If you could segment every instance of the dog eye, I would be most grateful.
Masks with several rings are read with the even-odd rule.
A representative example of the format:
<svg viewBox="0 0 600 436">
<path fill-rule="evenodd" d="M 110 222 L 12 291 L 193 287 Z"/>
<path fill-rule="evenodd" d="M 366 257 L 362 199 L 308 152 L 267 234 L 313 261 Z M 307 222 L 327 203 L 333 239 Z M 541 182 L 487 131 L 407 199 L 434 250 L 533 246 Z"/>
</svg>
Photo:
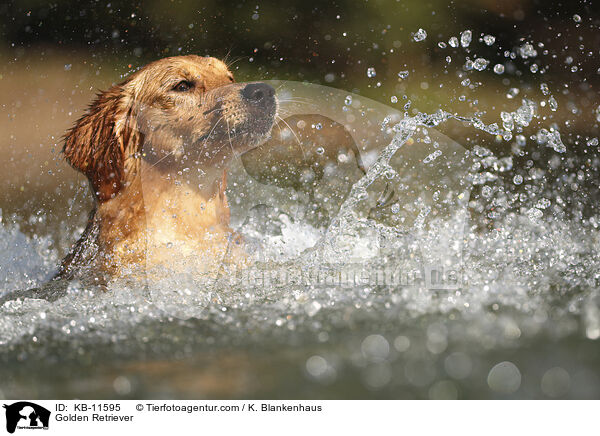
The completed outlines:
<svg viewBox="0 0 600 436">
<path fill-rule="evenodd" d="M 184 92 L 188 91 L 194 87 L 194 83 L 186 80 L 183 80 L 179 82 L 172 88 L 174 91 L 180 92 Z"/>
</svg>

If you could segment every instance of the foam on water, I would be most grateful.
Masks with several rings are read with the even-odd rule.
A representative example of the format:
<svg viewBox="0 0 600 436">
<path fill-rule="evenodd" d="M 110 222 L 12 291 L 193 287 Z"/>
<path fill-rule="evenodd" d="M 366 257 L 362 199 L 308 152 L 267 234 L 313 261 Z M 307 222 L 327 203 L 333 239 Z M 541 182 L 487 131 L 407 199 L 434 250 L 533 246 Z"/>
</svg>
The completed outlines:
<svg viewBox="0 0 600 436">
<path fill-rule="evenodd" d="M 56 267 L 56 254 L 51 250 L 51 237 L 43 237 L 27 238 L 20 230 L 18 226 L 6 224 L 2 218 L 2 212 L 0 209 L 0 295 L 7 291 L 16 289 L 33 287 L 48 279 Z"/>
<path fill-rule="evenodd" d="M 548 200 L 526 203 L 495 220 L 492 228 L 482 229 L 476 224 L 468 223 L 461 211 L 433 221 L 426 227 L 417 223 L 407 233 L 360 216 L 356 212 L 368 186 L 381 177 L 390 177 L 388 164 L 392 156 L 411 137 L 422 118 L 405 120 L 396 137 L 362 179 L 355 183 L 337 215 L 325 231 L 304 223 L 295 223 L 285 214 L 279 215 L 280 231 L 277 235 L 250 230 L 248 237 L 260 240 L 263 262 L 270 262 L 270 269 L 305 271 L 326 265 L 345 268 L 360 260 L 363 270 L 394 268 L 411 276 L 412 282 L 401 282 L 393 286 L 365 281 L 362 285 L 337 287 L 302 279 L 284 284 L 264 281 L 237 283 L 230 281 L 197 282 L 188 275 L 170 276 L 153 284 L 160 292 L 149 295 L 147 289 L 124 282 L 111 283 L 107 292 L 83 288 L 76 282 L 71 283 L 67 296 L 53 303 L 30 299 L 6 303 L 1 309 L 0 344 L 28 341 L 38 332 L 51 329 L 66 336 L 86 337 L 91 341 L 109 341 L 128 332 L 132 326 L 149 321 L 161 322 L 176 317 L 189 318 L 189 313 L 178 314 L 176 308 L 166 305 L 175 290 L 184 290 L 193 298 L 186 303 L 202 308 L 192 312 L 194 318 L 210 320 L 214 328 L 227 330 L 241 321 L 237 318 L 243 312 L 246 329 L 270 335 L 273 329 L 313 329 L 312 318 L 320 319 L 318 330 L 323 328 L 329 314 L 316 318 L 318 313 L 339 313 L 363 309 L 402 314 L 406 323 L 413 317 L 454 312 L 460 317 L 481 323 L 496 322 L 494 312 L 508 308 L 517 312 L 511 335 L 521 328 L 521 321 L 534 333 L 543 327 L 563 336 L 579 331 L 591 339 L 597 339 L 600 328 L 597 305 L 600 258 L 598 251 L 600 234 L 594 222 L 571 221 L 553 212 L 557 205 Z M 0 230 L 4 246 L 0 269 L 4 290 L 32 286 L 47 278 L 56 260 L 46 240 L 29 240 L 17 229 L 4 225 Z M 459 259 L 460 286 L 431 290 L 423 280 L 423 264 L 442 264 Z M 474 168 L 486 167 L 491 176 L 506 170 L 490 151 L 476 151 Z M 496 196 L 503 191 L 498 178 L 488 177 L 486 186 L 496 187 Z M 477 185 L 481 180 L 474 171 L 470 180 Z M 507 332 L 499 331 L 495 340 L 504 340 Z M 565 315 L 548 322 L 551 313 Z M 449 247 L 456 247 L 456 253 L 449 253 Z"/>
</svg>

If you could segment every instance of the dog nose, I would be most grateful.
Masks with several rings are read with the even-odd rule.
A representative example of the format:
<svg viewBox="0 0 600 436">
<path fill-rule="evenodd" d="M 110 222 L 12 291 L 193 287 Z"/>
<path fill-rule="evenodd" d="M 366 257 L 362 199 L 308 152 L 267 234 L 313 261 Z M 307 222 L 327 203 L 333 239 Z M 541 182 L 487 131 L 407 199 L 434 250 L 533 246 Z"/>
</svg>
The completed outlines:
<svg viewBox="0 0 600 436">
<path fill-rule="evenodd" d="M 241 90 L 241 94 L 244 99 L 249 102 L 256 105 L 261 105 L 265 106 L 272 102 L 274 98 L 275 92 L 274 88 L 268 84 L 262 83 L 252 83 L 247 85 Z"/>
</svg>

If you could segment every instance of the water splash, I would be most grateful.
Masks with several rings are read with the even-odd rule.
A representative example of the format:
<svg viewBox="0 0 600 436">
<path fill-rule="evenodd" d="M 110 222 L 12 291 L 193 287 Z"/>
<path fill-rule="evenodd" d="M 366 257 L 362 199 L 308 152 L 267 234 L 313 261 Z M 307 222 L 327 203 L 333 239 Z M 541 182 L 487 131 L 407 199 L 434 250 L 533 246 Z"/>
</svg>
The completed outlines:
<svg viewBox="0 0 600 436">
<path fill-rule="evenodd" d="M 158 359 L 193 356 L 214 350 L 216 345 L 228 350 L 278 348 L 295 344 L 310 380 L 320 385 L 358 380 L 362 386 L 374 391 L 391 388 L 395 380 L 422 396 L 469 389 L 516 393 L 528 379 L 528 358 L 537 366 L 545 355 L 528 356 L 529 343 L 552 337 L 552 356 L 573 374 L 595 367 L 595 360 L 585 363 L 569 361 L 569 344 L 597 340 L 600 336 L 598 301 L 600 223 L 594 217 L 570 216 L 557 185 L 550 185 L 550 196 L 542 188 L 551 183 L 545 168 L 517 167 L 512 156 L 499 155 L 475 143 L 464 157 L 454 159 L 435 134 L 435 128 L 458 121 L 505 141 L 513 141 L 516 151 L 528 141 L 523 131 L 538 117 L 539 105 L 525 97 L 515 111 L 501 113 L 501 124 L 484 122 L 480 115 L 462 116 L 441 110 L 398 118 L 395 113 L 384 114 L 368 127 L 372 132 L 390 133 L 392 139 L 376 151 L 364 150 L 367 170 L 352 181 L 326 225 L 302 219 L 298 206 L 309 204 L 312 212 L 320 207 L 318 189 L 293 194 L 249 179 L 242 184 L 246 197 L 233 200 L 265 198 L 282 207 L 266 204 L 247 213 L 246 235 L 260 251 L 260 277 L 225 277 L 207 282 L 186 274 L 170 275 L 152 284 L 161 294 L 122 279 L 112 283 L 105 289 L 72 281 L 65 297 L 55 302 L 31 299 L 8 302 L 0 308 L 0 355 L 6 371 L 15 370 L 14 355 L 24 362 L 57 357 L 79 363 L 96 349 L 104 364 L 137 359 L 143 354 Z M 11 257 L 1 261 L 5 289 L 33 286 L 45 278 L 57 260 L 48 242 L 28 240 L 17 228 L 2 224 L 0 231 Z M 568 153 L 556 125 L 539 128 L 532 140 L 556 153 Z M 345 116 L 368 117 L 360 105 L 361 97 L 343 93 L 338 106 Z M 544 373 L 543 391 L 552 393 L 564 374 L 553 367 Z M 420 173 L 442 166 L 448 171 L 434 173 L 441 183 L 429 186 L 421 182 Z M 507 350 L 521 358 L 508 362 L 497 354 Z M 339 282 L 341 274 L 357 273 L 351 282 Z M 416 149 L 422 151 L 419 159 L 409 159 Z M 333 171 L 328 180 L 345 180 Z M 560 169 L 560 164 L 550 160 L 549 169 Z M 575 381 L 573 393 L 584 392 Z M 340 163 L 352 160 L 344 153 Z"/>
</svg>

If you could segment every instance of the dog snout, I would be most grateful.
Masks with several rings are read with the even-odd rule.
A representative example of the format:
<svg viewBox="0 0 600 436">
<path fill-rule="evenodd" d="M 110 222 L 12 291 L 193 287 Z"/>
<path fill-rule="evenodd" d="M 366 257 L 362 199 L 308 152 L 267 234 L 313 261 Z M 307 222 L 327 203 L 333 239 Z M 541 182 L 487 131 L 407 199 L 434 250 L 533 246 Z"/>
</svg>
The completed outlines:
<svg viewBox="0 0 600 436">
<path fill-rule="evenodd" d="M 275 101 L 275 91 L 273 87 L 267 84 L 263 83 L 252 83 L 247 85 L 241 90 L 241 94 L 244 100 L 250 104 L 262 107 L 267 108 L 273 105 Z"/>
</svg>

